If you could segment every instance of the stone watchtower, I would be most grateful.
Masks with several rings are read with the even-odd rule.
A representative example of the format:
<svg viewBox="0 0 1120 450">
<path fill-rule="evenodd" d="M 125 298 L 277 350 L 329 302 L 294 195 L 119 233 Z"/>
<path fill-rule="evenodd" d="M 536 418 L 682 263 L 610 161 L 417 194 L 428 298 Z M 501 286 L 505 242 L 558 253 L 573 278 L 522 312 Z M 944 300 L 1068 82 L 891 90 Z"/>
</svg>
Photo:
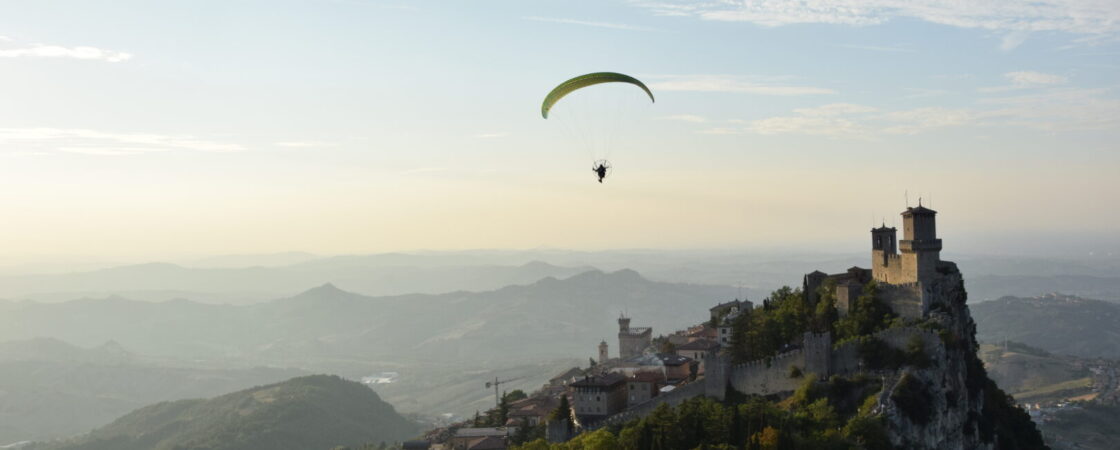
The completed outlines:
<svg viewBox="0 0 1120 450">
<path fill-rule="evenodd" d="M 600 343 L 598 348 L 599 352 L 599 364 L 606 363 L 609 358 L 608 349 L 608 345 L 605 340 Z"/>
<path fill-rule="evenodd" d="M 642 355 L 644 349 L 650 346 L 652 339 L 652 329 L 648 327 L 630 327 L 630 318 L 621 315 L 618 320 L 619 326 L 619 358 L 626 359 Z"/>
<path fill-rule="evenodd" d="M 919 206 L 907 208 L 902 214 L 903 220 L 903 239 L 896 242 L 897 228 L 882 226 L 871 230 L 872 238 L 872 277 L 879 282 L 898 285 L 930 281 L 935 276 L 937 264 L 940 260 L 941 240 L 936 237 L 935 217 L 936 211 L 923 207 L 919 202 Z"/>
<path fill-rule="evenodd" d="M 936 211 L 923 207 L 919 202 L 919 207 L 909 208 L 902 213 L 903 223 L 904 239 L 899 242 L 902 262 L 901 266 L 902 274 L 906 282 L 914 282 L 927 283 L 936 276 L 936 269 L 940 259 L 940 252 L 942 248 L 942 241 L 936 237 L 935 217 Z"/>
<path fill-rule="evenodd" d="M 901 281 L 901 265 L 900 258 L 897 252 L 897 229 L 883 224 L 880 228 L 872 228 L 872 268 L 873 276 L 877 281 L 889 283 Z"/>
</svg>

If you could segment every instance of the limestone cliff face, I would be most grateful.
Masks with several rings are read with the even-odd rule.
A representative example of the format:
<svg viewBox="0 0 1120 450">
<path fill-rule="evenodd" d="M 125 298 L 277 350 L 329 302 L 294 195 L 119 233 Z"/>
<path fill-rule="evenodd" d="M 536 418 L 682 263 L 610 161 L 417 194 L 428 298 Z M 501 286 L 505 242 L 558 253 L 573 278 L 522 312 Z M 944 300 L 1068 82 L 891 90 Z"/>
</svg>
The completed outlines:
<svg viewBox="0 0 1120 450">
<path fill-rule="evenodd" d="M 1002 414 L 1016 414 L 1018 410 L 1008 411 L 1007 399 L 987 377 L 976 354 L 975 325 L 969 313 L 962 277 L 954 263 L 940 262 L 936 279 L 925 288 L 931 300 L 929 318 L 942 326 L 940 341 L 932 350 L 927 347 L 930 364 L 924 368 L 909 366 L 884 379 L 884 387 L 873 410 L 884 418 L 893 444 L 899 448 L 916 449 L 986 449 L 1033 448 L 1001 438 L 1005 435 L 1025 434 L 1027 441 L 1041 443 L 1041 436 L 1028 420 L 1026 424 L 997 417 Z M 986 404 L 1000 401 L 1003 405 Z"/>
</svg>

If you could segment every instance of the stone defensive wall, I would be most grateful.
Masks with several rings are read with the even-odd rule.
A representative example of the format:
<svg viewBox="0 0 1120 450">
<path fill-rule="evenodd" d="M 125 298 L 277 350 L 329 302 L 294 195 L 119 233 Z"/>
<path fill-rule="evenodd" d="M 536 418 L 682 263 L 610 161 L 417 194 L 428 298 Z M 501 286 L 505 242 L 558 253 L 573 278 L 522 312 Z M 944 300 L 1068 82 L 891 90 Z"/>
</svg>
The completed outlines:
<svg viewBox="0 0 1120 450">
<path fill-rule="evenodd" d="M 926 308 L 924 304 L 921 284 L 917 282 L 907 282 L 909 283 L 891 284 L 884 283 L 879 285 L 879 295 L 890 307 L 895 313 L 904 318 L 919 318 L 923 317 Z"/>
<path fill-rule="evenodd" d="M 728 367 L 727 383 L 739 393 L 764 395 L 795 391 L 812 371 L 806 369 L 806 352 L 802 349 L 796 349 L 775 356 Z M 722 392 L 723 386 L 706 386 L 711 383 L 719 383 L 721 378 L 710 372 L 705 378 L 685 385 L 614 415 L 586 428 L 593 431 L 604 426 L 624 423 L 628 421 L 646 416 L 662 403 L 676 406 L 688 399 L 704 395 L 711 390 Z M 925 346 L 925 352 L 936 360 L 942 359 L 946 350 L 937 332 L 915 327 L 899 327 L 880 331 L 873 335 L 894 349 L 905 350 L 913 336 L 919 336 Z M 823 378 L 831 375 L 856 373 L 860 371 L 858 348 L 858 342 L 852 341 L 833 347 L 830 353 L 830 373 L 815 374 Z M 802 371 L 802 376 L 794 378 L 790 376 L 792 365 Z M 717 358 L 709 358 L 709 363 L 715 363 Z"/>
<path fill-rule="evenodd" d="M 872 335 L 881 340 L 892 348 L 899 350 L 905 350 L 912 336 L 918 336 L 923 340 L 925 353 L 937 361 L 945 352 L 944 344 L 936 331 L 928 330 L 915 327 L 902 327 L 883 330 Z M 858 350 L 858 342 L 850 341 L 834 347 L 832 354 L 831 365 L 833 374 L 848 374 L 860 371 L 860 360 Z"/>
<path fill-rule="evenodd" d="M 705 391 L 705 380 L 698 380 L 677 388 L 670 392 L 659 395 L 647 401 L 598 422 L 594 425 L 587 428 L 593 430 L 606 426 L 617 424 L 622 424 L 631 420 L 646 416 L 662 403 L 667 403 L 670 407 L 674 407 L 689 399 L 704 395 Z"/>
<path fill-rule="evenodd" d="M 729 379 L 730 385 L 737 391 L 744 394 L 753 394 L 764 395 L 779 392 L 796 390 L 804 378 L 790 378 L 791 366 L 795 366 L 804 372 L 805 366 L 805 352 L 801 349 L 791 351 L 779 354 L 771 358 L 766 358 L 737 365 L 732 367 Z"/>
</svg>

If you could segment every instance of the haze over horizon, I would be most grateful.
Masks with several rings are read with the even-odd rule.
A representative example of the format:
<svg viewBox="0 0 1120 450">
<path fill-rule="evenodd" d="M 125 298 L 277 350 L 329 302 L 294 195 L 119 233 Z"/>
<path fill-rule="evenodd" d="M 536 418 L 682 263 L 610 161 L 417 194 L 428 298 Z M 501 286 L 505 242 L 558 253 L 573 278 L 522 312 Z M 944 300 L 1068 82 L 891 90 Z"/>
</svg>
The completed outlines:
<svg viewBox="0 0 1120 450">
<path fill-rule="evenodd" d="M 1085 255 L 1120 229 L 1120 210 L 1103 206 L 1119 191 L 1120 129 L 1119 7 L 1092 1 L 1008 2 L 1001 7 L 921 1 L 902 5 L 874 1 L 852 9 L 842 0 L 792 5 L 676 2 L 395 2 L 325 1 L 266 2 L 26 2 L 6 4 L 0 21 L 0 201 L 0 243 L 6 262 L 94 257 L 131 262 L 205 255 L 306 251 L 318 254 L 356 254 L 414 250 L 571 248 L 579 250 L 798 247 L 845 252 L 864 248 L 865 241 L 852 238 L 876 221 L 896 222 L 906 192 L 941 211 L 939 230 L 960 252 L 1018 252 L 1044 241 L 1052 250 Z M 593 70 L 618 70 L 647 80 L 658 102 L 633 109 L 639 132 L 613 152 L 615 174 L 600 186 L 587 171 L 586 154 L 535 111 L 547 90 L 567 77 Z M 1053 242 L 1078 241 L 1076 252 Z"/>
</svg>

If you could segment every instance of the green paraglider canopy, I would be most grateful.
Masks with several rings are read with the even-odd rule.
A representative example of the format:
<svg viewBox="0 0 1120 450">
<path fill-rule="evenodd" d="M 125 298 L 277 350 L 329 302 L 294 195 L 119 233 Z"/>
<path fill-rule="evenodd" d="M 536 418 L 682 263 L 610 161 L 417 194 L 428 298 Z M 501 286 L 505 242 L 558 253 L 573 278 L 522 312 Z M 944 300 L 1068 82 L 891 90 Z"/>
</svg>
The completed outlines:
<svg viewBox="0 0 1120 450">
<path fill-rule="evenodd" d="M 642 89 L 649 97 L 651 101 L 655 101 L 652 93 L 648 87 L 636 78 L 624 74 L 612 72 L 598 72 L 583 75 L 570 79 L 562 83 L 552 90 L 546 97 L 541 107 L 542 117 L 547 119 L 550 110 L 560 99 L 574 91 L 586 87 L 598 84 L 616 82 L 627 83 L 632 84 Z"/>
</svg>

